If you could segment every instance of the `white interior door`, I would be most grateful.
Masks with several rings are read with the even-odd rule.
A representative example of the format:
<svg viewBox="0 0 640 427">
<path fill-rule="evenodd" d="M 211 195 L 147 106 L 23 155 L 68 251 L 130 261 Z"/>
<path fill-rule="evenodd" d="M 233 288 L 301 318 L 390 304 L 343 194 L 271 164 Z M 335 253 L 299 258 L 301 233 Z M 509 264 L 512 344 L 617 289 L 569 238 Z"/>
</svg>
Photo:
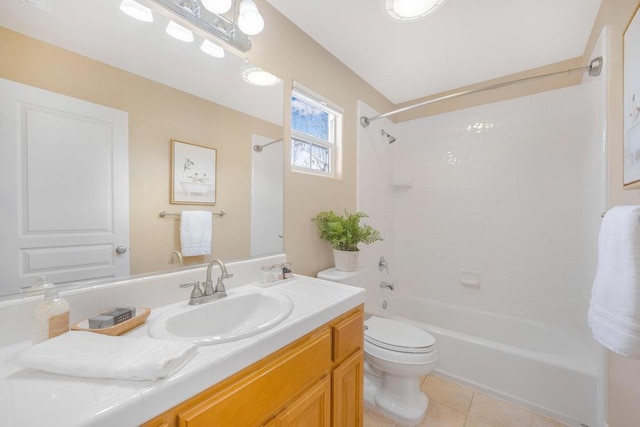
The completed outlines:
<svg viewBox="0 0 640 427">
<path fill-rule="evenodd" d="M 57 283 L 127 275 L 129 270 L 128 177 L 128 113 L 9 81 L 0 79 L 0 243 L 0 294 L 11 293 L 36 282 L 36 276 L 45 275 Z"/>
</svg>

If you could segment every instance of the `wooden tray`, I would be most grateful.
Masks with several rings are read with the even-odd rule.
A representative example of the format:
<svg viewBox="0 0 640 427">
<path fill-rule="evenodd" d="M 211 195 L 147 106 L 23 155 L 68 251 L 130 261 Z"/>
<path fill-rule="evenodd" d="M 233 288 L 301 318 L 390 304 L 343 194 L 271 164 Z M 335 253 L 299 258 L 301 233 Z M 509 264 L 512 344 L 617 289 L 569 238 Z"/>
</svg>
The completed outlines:
<svg viewBox="0 0 640 427">
<path fill-rule="evenodd" d="M 115 336 L 123 334 L 144 323 L 147 318 L 150 314 L 150 308 L 143 308 L 137 307 L 135 317 L 111 327 L 98 329 L 89 328 L 88 318 L 74 325 L 70 328 L 71 330 L 86 331 Z"/>
</svg>

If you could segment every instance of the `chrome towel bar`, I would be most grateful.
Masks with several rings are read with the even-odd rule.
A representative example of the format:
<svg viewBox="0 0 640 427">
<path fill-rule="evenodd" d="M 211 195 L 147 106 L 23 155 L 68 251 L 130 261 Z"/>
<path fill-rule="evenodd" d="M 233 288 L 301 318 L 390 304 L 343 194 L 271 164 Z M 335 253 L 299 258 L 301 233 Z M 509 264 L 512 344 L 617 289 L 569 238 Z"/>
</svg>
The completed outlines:
<svg viewBox="0 0 640 427">
<path fill-rule="evenodd" d="M 159 214 L 159 218 L 163 218 L 171 216 L 179 217 L 181 214 L 179 213 L 170 213 L 163 211 L 162 210 Z M 219 212 L 211 212 L 212 216 L 218 216 L 223 217 L 227 214 L 225 211 L 221 211 Z"/>
</svg>

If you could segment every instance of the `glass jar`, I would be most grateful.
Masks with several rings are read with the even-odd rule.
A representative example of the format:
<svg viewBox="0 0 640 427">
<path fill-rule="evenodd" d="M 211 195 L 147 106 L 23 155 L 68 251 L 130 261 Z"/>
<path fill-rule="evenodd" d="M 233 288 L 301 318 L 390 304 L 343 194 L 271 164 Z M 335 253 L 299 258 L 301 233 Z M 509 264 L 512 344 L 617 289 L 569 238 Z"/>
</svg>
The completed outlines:
<svg viewBox="0 0 640 427">
<path fill-rule="evenodd" d="M 272 268 L 271 266 L 262 266 L 260 270 L 260 276 L 259 281 L 261 284 L 265 284 L 270 283 L 273 281 Z"/>
<path fill-rule="evenodd" d="M 272 270 L 273 280 L 282 280 L 283 276 L 282 268 L 282 264 L 276 264 L 272 266 Z"/>
</svg>

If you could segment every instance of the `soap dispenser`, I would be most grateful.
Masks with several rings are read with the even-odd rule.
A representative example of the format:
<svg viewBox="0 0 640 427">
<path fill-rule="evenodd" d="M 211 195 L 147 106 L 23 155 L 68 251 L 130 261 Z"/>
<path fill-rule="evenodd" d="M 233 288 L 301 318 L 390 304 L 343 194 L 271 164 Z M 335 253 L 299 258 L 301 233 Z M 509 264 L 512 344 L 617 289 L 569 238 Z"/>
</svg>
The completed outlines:
<svg viewBox="0 0 640 427">
<path fill-rule="evenodd" d="M 45 275 L 38 278 L 38 283 L 45 283 L 49 284 L 45 288 L 44 300 L 35 307 L 33 313 L 33 344 L 39 343 L 69 331 L 69 306 L 67 301 L 59 296 L 57 287 L 46 280 Z"/>
</svg>

